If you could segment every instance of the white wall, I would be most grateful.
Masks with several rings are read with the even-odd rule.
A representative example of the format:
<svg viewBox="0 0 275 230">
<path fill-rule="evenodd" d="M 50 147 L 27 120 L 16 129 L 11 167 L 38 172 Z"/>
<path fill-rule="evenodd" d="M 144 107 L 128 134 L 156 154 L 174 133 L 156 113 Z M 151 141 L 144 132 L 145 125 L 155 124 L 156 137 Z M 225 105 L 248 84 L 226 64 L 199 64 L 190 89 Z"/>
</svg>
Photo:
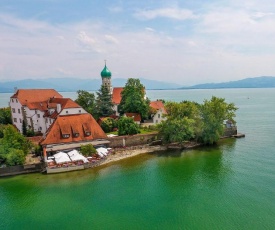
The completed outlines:
<svg viewBox="0 0 275 230">
<path fill-rule="evenodd" d="M 60 113 L 59 115 L 66 115 L 79 114 L 83 114 L 88 113 L 82 108 L 69 108 L 67 109 L 63 109 Z"/>
<path fill-rule="evenodd" d="M 23 115 L 22 112 L 23 112 L 21 108 L 22 108 L 22 106 L 20 102 L 16 99 L 15 98 L 11 98 L 10 101 L 11 113 L 12 117 L 12 121 L 13 123 L 22 134 Z"/>
</svg>

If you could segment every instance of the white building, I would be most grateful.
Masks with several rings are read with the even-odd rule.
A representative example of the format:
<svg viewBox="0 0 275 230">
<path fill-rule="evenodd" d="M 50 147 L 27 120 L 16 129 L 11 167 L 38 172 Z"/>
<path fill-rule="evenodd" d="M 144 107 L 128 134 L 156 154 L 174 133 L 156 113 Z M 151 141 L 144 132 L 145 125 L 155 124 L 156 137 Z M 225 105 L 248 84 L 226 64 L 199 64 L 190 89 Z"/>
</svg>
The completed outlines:
<svg viewBox="0 0 275 230">
<path fill-rule="evenodd" d="M 10 104 L 12 115 L 12 119 L 13 123 L 22 134 L 23 130 L 23 122 L 25 120 L 26 128 L 32 130 L 37 133 L 41 133 L 44 134 L 56 119 L 60 115 L 65 115 L 82 114 L 87 112 L 75 102 L 68 98 L 63 98 L 59 93 L 52 89 L 18 89 L 14 95 L 10 99 Z"/>
</svg>

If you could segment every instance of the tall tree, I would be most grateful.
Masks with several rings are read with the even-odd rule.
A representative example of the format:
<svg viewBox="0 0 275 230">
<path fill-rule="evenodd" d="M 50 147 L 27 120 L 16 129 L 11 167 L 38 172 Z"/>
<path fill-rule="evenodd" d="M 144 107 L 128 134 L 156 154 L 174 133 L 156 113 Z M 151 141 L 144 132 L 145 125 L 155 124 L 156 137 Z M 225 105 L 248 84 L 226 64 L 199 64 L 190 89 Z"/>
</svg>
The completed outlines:
<svg viewBox="0 0 275 230">
<path fill-rule="evenodd" d="M 89 113 L 93 115 L 95 114 L 95 95 L 92 93 L 87 92 L 89 91 L 82 90 L 78 90 L 77 92 L 78 96 L 76 100 L 74 101 L 77 103 Z"/>
<path fill-rule="evenodd" d="M 96 114 L 98 117 L 104 117 L 112 115 L 114 113 L 113 108 L 112 97 L 107 86 L 103 85 L 102 85 L 100 89 L 97 93 L 97 97 L 95 102 L 95 106 Z"/>
<path fill-rule="evenodd" d="M 230 120 L 234 123 L 235 123 L 234 119 L 237 108 L 234 104 L 235 103 L 227 103 L 226 104 L 225 99 L 213 96 L 210 100 L 205 100 L 203 104 L 200 107 L 200 113 L 202 124 L 202 131 L 199 137 L 198 137 L 200 141 L 206 144 L 211 144 L 216 143 L 223 134 L 224 132 L 224 120 Z"/>
<path fill-rule="evenodd" d="M 121 114 L 128 112 L 133 113 L 139 113 L 141 116 L 143 120 L 148 118 L 149 113 L 150 109 L 149 105 L 150 101 L 149 100 L 145 98 L 145 87 L 141 84 L 139 79 L 137 79 L 129 78 L 122 92 L 122 96 L 120 105 L 119 109 Z"/>
</svg>

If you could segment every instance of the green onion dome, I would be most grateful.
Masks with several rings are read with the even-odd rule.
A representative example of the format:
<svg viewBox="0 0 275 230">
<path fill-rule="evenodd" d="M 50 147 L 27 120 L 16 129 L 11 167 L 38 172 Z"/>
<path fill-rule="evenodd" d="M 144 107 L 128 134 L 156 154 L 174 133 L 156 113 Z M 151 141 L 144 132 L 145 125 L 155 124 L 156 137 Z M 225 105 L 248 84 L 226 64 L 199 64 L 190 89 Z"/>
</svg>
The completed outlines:
<svg viewBox="0 0 275 230">
<path fill-rule="evenodd" d="M 106 63 L 105 66 L 103 70 L 101 72 L 101 77 L 104 78 L 110 78 L 112 74 L 111 73 L 107 67 L 106 68 Z"/>
</svg>

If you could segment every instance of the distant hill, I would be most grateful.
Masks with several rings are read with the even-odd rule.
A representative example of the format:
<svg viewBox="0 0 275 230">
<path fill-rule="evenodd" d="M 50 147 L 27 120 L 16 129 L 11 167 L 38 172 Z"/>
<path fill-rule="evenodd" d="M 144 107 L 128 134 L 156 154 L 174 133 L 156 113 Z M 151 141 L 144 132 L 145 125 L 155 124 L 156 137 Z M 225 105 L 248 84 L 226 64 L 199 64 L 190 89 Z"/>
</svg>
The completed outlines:
<svg viewBox="0 0 275 230">
<path fill-rule="evenodd" d="M 38 80 L 29 79 L 14 81 L 0 82 L 0 93 L 8 93 L 13 92 L 15 87 L 25 89 L 38 88 L 36 89 L 43 88 L 52 88 L 60 92 L 69 91 L 85 90 L 89 91 L 98 90 L 100 87 L 102 82 L 101 79 L 88 79 L 66 78 L 51 78 Z M 175 89 L 181 87 L 181 85 L 172 83 L 150 80 L 144 78 L 140 78 L 141 83 L 148 89 Z M 119 78 L 113 78 L 112 83 L 113 87 L 123 87 L 127 81 L 127 79 Z"/>
<path fill-rule="evenodd" d="M 271 88 L 275 87 L 275 77 L 265 76 L 261 76 L 263 77 L 248 78 L 236 81 L 233 81 L 221 83 L 214 83 L 200 84 L 188 87 L 183 87 L 180 89 L 209 89 L 228 88 Z"/>
</svg>

